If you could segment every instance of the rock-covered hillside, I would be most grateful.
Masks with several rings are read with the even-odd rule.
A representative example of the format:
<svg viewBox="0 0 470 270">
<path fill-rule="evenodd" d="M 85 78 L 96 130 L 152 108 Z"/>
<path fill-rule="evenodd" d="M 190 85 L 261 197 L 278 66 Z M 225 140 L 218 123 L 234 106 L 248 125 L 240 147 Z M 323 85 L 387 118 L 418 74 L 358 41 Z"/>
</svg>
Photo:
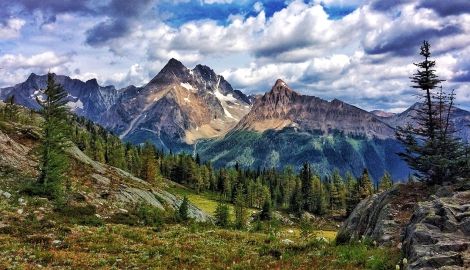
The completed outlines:
<svg viewBox="0 0 470 270">
<path fill-rule="evenodd" d="M 68 178 L 72 179 L 76 196 L 83 197 L 86 203 L 96 206 L 97 214 L 106 219 L 116 213 L 133 209 L 137 203 L 145 203 L 163 210 L 169 209 L 178 210 L 182 199 L 148 183 L 122 170 L 92 160 L 75 146 L 67 150 L 72 159 L 71 164 L 73 168 L 69 173 Z M 33 177 L 37 174 L 34 169 L 35 161 L 31 151 L 35 146 L 39 134 L 37 128 L 14 123 L 10 123 L 0 127 L 0 173 L 5 172 L 17 175 L 20 171 L 22 175 Z M 213 218 L 208 214 L 190 203 L 189 216 L 197 221 L 206 221 L 213 222 Z M 7 177 L 1 179 L 5 183 L 11 180 Z"/>
<path fill-rule="evenodd" d="M 453 185 L 430 187 L 423 183 L 407 184 L 399 184 L 386 191 L 372 196 L 364 200 L 358 205 L 340 230 L 338 234 L 343 234 L 355 239 L 365 237 L 372 238 L 378 245 L 389 248 L 402 249 L 403 257 L 408 260 L 403 269 L 470 269 L 470 183 L 463 181 Z"/>
</svg>

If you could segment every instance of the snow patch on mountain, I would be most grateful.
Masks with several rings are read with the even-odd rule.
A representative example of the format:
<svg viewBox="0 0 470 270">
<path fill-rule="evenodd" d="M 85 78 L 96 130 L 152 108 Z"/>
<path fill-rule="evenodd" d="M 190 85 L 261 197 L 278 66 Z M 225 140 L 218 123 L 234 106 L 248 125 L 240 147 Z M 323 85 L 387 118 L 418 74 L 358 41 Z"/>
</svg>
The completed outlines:
<svg viewBox="0 0 470 270">
<path fill-rule="evenodd" d="M 80 99 L 79 99 L 75 102 L 69 101 L 67 104 L 68 107 L 73 111 L 77 110 L 78 109 L 84 109 L 84 105 Z"/>
<path fill-rule="evenodd" d="M 192 85 L 191 85 L 188 83 L 181 83 L 180 85 L 189 91 L 194 90 L 195 90 Z"/>
</svg>

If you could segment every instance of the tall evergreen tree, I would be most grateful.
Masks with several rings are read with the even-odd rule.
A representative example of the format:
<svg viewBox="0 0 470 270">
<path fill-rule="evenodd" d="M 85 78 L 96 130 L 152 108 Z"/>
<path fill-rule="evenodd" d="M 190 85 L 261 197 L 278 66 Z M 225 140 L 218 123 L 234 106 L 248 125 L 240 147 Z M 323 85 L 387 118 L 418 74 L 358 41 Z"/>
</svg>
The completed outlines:
<svg viewBox="0 0 470 270">
<path fill-rule="evenodd" d="M 230 222 L 230 215 L 229 206 L 220 199 L 217 205 L 215 212 L 216 224 L 221 227 L 226 228 L 229 226 Z"/>
<path fill-rule="evenodd" d="M 37 191 L 45 195 L 60 201 L 63 197 L 63 187 L 64 175 L 68 167 L 68 158 L 65 152 L 66 148 L 70 146 L 68 139 L 66 135 L 68 130 L 65 120 L 68 112 L 66 105 L 68 101 L 64 99 L 67 95 L 62 85 L 56 83 L 53 74 L 49 73 L 47 77 L 47 88 L 44 90 L 40 90 L 45 96 L 45 100 L 37 98 L 36 99 L 41 108 L 40 113 L 44 119 L 42 126 L 42 134 L 39 145 L 37 148 L 37 156 L 39 160 L 38 164 L 39 174 L 37 182 Z"/>
<path fill-rule="evenodd" d="M 369 172 L 368 172 L 367 168 L 364 168 L 362 175 L 358 178 L 359 192 L 361 198 L 363 199 L 373 194 L 373 187 Z"/>
<path fill-rule="evenodd" d="M 244 229 L 247 220 L 246 213 L 246 197 L 243 185 L 240 183 L 239 185 L 238 183 L 236 194 L 237 194 L 234 202 L 235 214 L 235 227 L 238 229 Z"/>
<path fill-rule="evenodd" d="M 181 219 L 185 221 L 189 219 L 190 218 L 189 213 L 189 201 L 187 197 L 185 196 L 184 196 L 181 204 L 178 210 L 179 215 Z"/>
<path fill-rule="evenodd" d="M 421 90 L 417 97 L 423 101 L 423 106 L 416 109 L 416 116 L 411 119 L 416 121 L 415 126 L 409 123 L 403 127 L 399 127 L 395 137 L 404 145 L 405 151 L 398 154 L 413 169 L 417 171 L 416 175 L 422 180 L 434 184 L 439 184 L 444 180 L 452 181 L 460 177 L 465 177 L 469 171 L 468 161 L 465 154 L 466 150 L 460 139 L 455 136 L 456 131 L 452 126 L 450 119 L 451 114 L 453 110 L 455 97 L 453 92 L 448 95 L 442 91 L 442 87 L 436 91 L 443 80 L 438 79 L 434 69 L 435 65 L 435 61 L 430 61 L 430 44 L 425 40 L 420 49 L 420 53 L 425 59 L 421 62 L 414 65 L 418 67 L 417 73 L 409 79 L 415 84 L 411 87 Z"/>
<path fill-rule="evenodd" d="M 305 162 L 300 173 L 301 185 L 301 189 L 303 204 L 303 209 L 307 211 L 312 212 L 314 207 L 313 193 L 312 182 L 312 173 L 310 164 L 306 162 Z"/>
<path fill-rule="evenodd" d="M 142 150 L 143 151 L 142 160 L 141 178 L 152 184 L 156 184 L 157 176 L 157 169 L 155 155 L 154 149 L 151 144 L 150 141 L 146 141 Z"/>
</svg>

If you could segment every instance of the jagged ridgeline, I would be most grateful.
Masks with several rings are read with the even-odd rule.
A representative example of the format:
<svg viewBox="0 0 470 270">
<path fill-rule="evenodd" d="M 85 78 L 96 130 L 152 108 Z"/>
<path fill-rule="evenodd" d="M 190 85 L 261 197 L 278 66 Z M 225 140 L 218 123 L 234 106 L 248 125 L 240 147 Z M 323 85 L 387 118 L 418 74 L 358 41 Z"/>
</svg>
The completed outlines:
<svg viewBox="0 0 470 270">
<path fill-rule="evenodd" d="M 84 82 L 55 74 L 56 81 L 63 85 L 68 94 L 70 111 L 94 121 L 126 142 L 136 145 L 149 141 L 160 151 L 178 153 L 183 151 L 193 156 L 198 152 L 203 160 L 212 160 L 215 167 L 231 166 L 238 162 L 240 166 L 253 168 L 262 167 L 281 169 L 291 164 L 298 171 L 304 162 L 311 163 L 320 174 L 328 174 L 336 167 L 344 177 L 347 171 L 357 177 L 366 166 L 375 182 L 379 180 L 385 170 L 391 173 L 394 181 L 407 179 L 410 169 L 394 154 L 403 150 L 394 137 L 395 127 L 405 125 L 412 110 L 406 111 L 401 114 L 375 115 L 339 100 L 327 101 L 317 97 L 302 95 L 294 91 L 283 80 L 278 80 L 270 90 L 263 95 L 247 96 L 235 89 L 222 77 L 203 64 L 190 69 L 175 59 L 171 59 L 159 73 L 147 84 L 141 87 L 129 86 L 119 90 L 112 86 L 100 87 L 95 79 Z M 37 109 L 36 97 L 41 93 L 36 89 L 45 88 L 46 76 L 31 75 L 26 82 L 0 89 L 0 99 L 4 100 L 14 95 L 15 103 Z M 452 119 L 463 131 L 458 135 L 468 139 L 469 112 L 457 109 Z"/>
</svg>

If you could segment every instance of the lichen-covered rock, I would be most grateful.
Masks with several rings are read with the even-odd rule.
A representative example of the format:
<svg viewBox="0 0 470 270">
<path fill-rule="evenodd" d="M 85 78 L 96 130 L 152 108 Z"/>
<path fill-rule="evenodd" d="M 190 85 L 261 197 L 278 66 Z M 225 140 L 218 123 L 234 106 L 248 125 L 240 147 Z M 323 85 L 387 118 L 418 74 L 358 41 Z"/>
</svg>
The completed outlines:
<svg viewBox="0 0 470 270">
<path fill-rule="evenodd" d="M 438 190 L 435 196 L 431 196 L 430 200 L 420 203 L 416 205 L 412 216 L 409 222 L 403 230 L 402 235 L 404 257 L 408 259 L 409 264 L 407 269 L 470 269 L 470 232 L 469 228 L 470 222 L 470 190 L 456 191 L 452 191 L 451 187 L 447 186 Z"/>
<path fill-rule="evenodd" d="M 363 236 L 372 238 L 376 241 L 378 245 L 387 247 L 394 246 L 399 242 L 399 234 L 400 230 L 410 217 L 413 203 L 419 200 L 420 195 L 410 193 L 420 186 L 412 187 L 402 184 L 398 184 L 381 193 L 372 195 L 360 202 L 343 225 L 338 234 L 346 233 L 357 239 Z"/>
</svg>

